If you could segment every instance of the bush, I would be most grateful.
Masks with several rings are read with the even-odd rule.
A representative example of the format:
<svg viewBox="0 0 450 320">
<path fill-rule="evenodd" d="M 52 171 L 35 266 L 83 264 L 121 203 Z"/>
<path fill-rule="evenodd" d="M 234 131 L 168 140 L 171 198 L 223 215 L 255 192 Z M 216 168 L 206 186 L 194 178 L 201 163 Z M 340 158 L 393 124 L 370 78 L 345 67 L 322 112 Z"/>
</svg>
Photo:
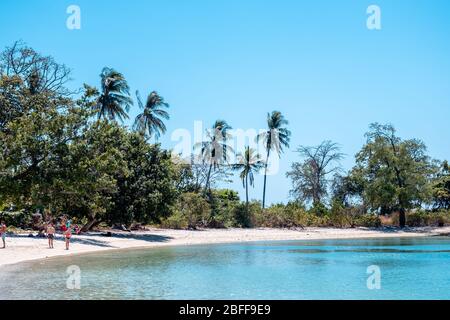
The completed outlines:
<svg viewBox="0 0 450 320">
<path fill-rule="evenodd" d="M 264 227 L 279 228 L 292 227 L 294 222 L 287 211 L 286 208 L 281 205 L 275 205 L 263 210 L 256 216 L 255 223 L 257 226 Z"/>
<path fill-rule="evenodd" d="M 426 213 L 420 210 L 418 211 L 412 212 L 408 212 L 406 215 L 406 221 L 408 226 L 415 227 L 423 226 L 427 224 L 427 222 L 428 218 Z"/>
<path fill-rule="evenodd" d="M 189 225 L 189 222 L 187 217 L 180 212 L 178 211 L 172 215 L 167 218 L 163 219 L 162 220 L 160 226 L 164 228 L 175 229 L 187 229 Z"/>
<path fill-rule="evenodd" d="M 321 217 L 325 216 L 330 213 L 329 212 L 326 206 L 323 204 L 319 202 L 320 203 L 315 203 L 311 209 L 309 209 L 309 213 L 313 214 L 317 216 L 321 216 Z"/>
<path fill-rule="evenodd" d="M 33 214 L 25 210 L 21 210 L 19 211 L 6 211 L 0 212 L 0 219 L 5 221 L 6 225 L 9 226 L 13 226 L 25 228 L 32 228 L 33 224 Z"/>
<path fill-rule="evenodd" d="M 388 216 L 383 216 L 367 213 L 365 206 L 357 206 L 345 207 L 338 202 L 334 202 L 330 210 L 323 205 L 317 205 L 308 210 L 302 205 L 297 203 L 279 204 L 273 205 L 263 211 L 260 202 L 250 202 L 248 208 L 244 202 L 240 202 L 236 194 L 227 190 L 218 190 L 213 193 L 213 216 L 207 201 L 199 195 L 190 193 L 183 194 L 172 216 L 162 221 L 161 226 L 168 228 L 182 229 L 200 227 L 222 227 L 227 228 L 231 227 L 248 228 L 256 227 L 277 228 L 320 227 L 329 227 L 346 228 L 360 227 L 377 228 L 383 225 L 398 225 L 398 214 L 394 213 Z M 407 211 L 407 225 L 414 227 L 423 226 L 442 226 L 450 224 L 450 211 L 431 212 L 424 210 Z"/>
<path fill-rule="evenodd" d="M 235 220 L 236 210 L 240 210 L 241 203 L 237 192 L 232 190 L 226 189 L 221 189 L 217 190 L 214 190 L 210 199 L 211 205 L 211 218 L 208 224 L 208 227 L 217 228 L 226 228 L 235 226 L 240 223 Z"/>
<path fill-rule="evenodd" d="M 354 222 L 356 226 L 372 228 L 377 228 L 381 227 L 381 221 L 378 215 L 374 214 L 363 214 L 365 215 L 357 216 L 354 221 Z"/>
<path fill-rule="evenodd" d="M 412 227 L 429 226 L 444 226 L 450 224 L 450 212 L 447 211 L 429 212 L 422 210 L 415 211 L 411 211 L 407 213 L 407 217 L 406 221 L 407 225 Z"/>
<path fill-rule="evenodd" d="M 177 203 L 174 211 L 175 213 L 168 217 L 162 220 L 161 225 L 170 228 L 184 229 L 188 228 L 195 229 L 198 227 L 206 227 L 209 221 L 211 208 L 206 200 L 200 195 L 196 193 L 183 193 L 180 197 Z"/>
<path fill-rule="evenodd" d="M 245 203 L 238 204 L 240 205 L 235 206 L 234 211 L 234 226 L 242 228 L 249 228 L 253 227 L 258 226 L 257 218 L 261 215 L 262 208 L 260 202 L 249 202 L 248 208 Z"/>
<path fill-rule="evenodd" d="M 328 221 L 328 217 L 319 217 L 306 211 L 303 206 L 292 203 L 287 204 L 289 205 L 278 204 L 274 205 L 259 213 L 256 217 L 256 225 L 261 227 L 282 228 L 287 228 L 322 225 L 327 225 Z"/>
<path fill-rule="evenodd" d="M 361 224 L 361 217 L 366 215 L 365 208 L 362 206 L 357 206 L 345 207 L 338 202 L 334 202 L 329 215 L 330 220 L 330 224 L 335 227 L 339 227 L 341 228 L 348 227 L 352 228 Z"/>
<path fill-rule="evenodd" d="M 437 226 L 442 227 L 447 226 L 445 225 L 450 225 L 450 211 L 440 211 L 436 213 L 434 217 L 435 220 L 434 221 Z"/>
</svg>

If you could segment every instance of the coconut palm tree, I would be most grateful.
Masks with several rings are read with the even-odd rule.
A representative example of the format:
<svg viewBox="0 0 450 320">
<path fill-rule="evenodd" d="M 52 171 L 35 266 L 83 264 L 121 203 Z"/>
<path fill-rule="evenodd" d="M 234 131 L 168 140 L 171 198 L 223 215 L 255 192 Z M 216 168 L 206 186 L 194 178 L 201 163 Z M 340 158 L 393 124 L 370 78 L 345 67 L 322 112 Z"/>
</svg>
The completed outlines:
<svg viewBox="0 0 450 320">
<path fill-rule="evenodd" d="M 259 154 L 256 154 L 255 150 L 250 148 L 247 146 L 243 155 L 238 153 L 237 159 L 238 159 L 237 163 L 233 165 L 233 169 L 240 172 L 240 177 L 242 181 L 244 187 L 246 191 L 246 206 L 248 211 L 249 200 L 248 191 L 249 185 L 254 187 L 254 173 L 260 171 L 264 166 L 264 161 L 261 160 Z"/>
<path fill-rule="evenodd" d="M 133 102 L 130 96 L 128 84 L 123 75 L 111 68 L 105 67 L 100 74 L 101 80 L 101 93 L 97 101 L 98 115 L 99 119 L 102 118 L 113 121 L 117 118 L 121 120 L 128 118 L 127 112 L 128 112 Z"/>
<path fill-rule="evenodd" d="M 168 108 L 169 104 L 165 102 L 163 97 L 162 97 L 155 91 L 151 92 L 148 96 L 145 106 L 142 102 L 140 95 L 138 91 L 136 91 L 136 95 L 139 107 L 144 111 L 138 115 L 135 120 L 134 127 L 135 129 L 143 134 L 148 134 L 149 137 L 155 136 L 155 142 L 160 136 L 166 132 L 166 127 L 162 119 L 168 120 L 170 117 L 167 111 L 162 108 Z"/>
<path fill-rule="evenodd" d="M 283 148 L 285 147 L 289 148 L 289 145 L 291 133 L 286 127 L 289 123 L 279 111 L 274 111 L 270 114 L 269 112 L 267 115 L 267 123 L 268 127 L 267 131 L 260 133 L 257 137 L 257 142 L 262 141 L 263 144 L 267 152 L 266 156 L 265 167 L 264 179 L 263 192 L 263 210 L 265 207 L 266 186 L 267 178 L 268 160 L 270 156 L 270 151 L 276 151 L 279 157 L 281 157 L 281 153 L 283 153 Z"/>
<path fill-rule="evenodd" d="M 198 143 L 194 145 L 194 148 L 200 148 L 202 159 L 205 163 L 209 164 L 209 167 L 206 180 L 204 192 L 205 192 L 209 189 L 210 191 L 210 183 L 211 173 L 213 169 L 215 170 L 222 165 L 227 163 L 228 159 L 228 154 L 234 150 L 227 144 L 227 140 L 231 137 L 228 132 L 232 127 L 224 120 L 217 120 L 213 125 L 212 129 L 206 131 L 207 140 Z"/>
</svg>

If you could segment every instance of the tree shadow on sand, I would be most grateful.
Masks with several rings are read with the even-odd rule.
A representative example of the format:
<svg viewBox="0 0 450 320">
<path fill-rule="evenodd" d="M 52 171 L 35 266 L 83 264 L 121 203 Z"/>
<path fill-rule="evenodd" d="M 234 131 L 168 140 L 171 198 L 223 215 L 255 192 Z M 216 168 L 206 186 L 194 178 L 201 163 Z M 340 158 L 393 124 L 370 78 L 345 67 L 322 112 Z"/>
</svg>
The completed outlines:
<svg viewBox="0 0 450 320">
<path fill-rule="evenodd" d="M 138 234 L 130 232 L 125 233 L 121 233 L 109 232 L 111 233 L 106 233 L 90 234 L 86 236 L 88 236 L 92 235 L 108 237 L 108 238 L 125 239 L 129 239 L 145 241 L 152 242 L 166 242 L 172 239 L 173 239 L 173 237 L 161 235 L 151 234 L 150 233 L 146 234 L 141 234 L 143 233 Z"/>
<path fill-rule="evenodd" d="M 105 233 L 83 234 L 81 238 L 76 236 L 72 237 L 71 242 L 76 243 L 106 247 L 116 247 L 112 244 L 110 244 L 108 240 L 102 240 L 91 238 L 92 237 L 105 237 L 105 239 L 127 239 L 144 241 L 149 242 L 167 242 L 174 238 L 167 236 L 151 234 L 117 233 L 110 232 L 112 233 Z"/>
<path fill-rule="evenodd" d="M 76 244 L 92 245 L 93 246 L 115 248 L 114 244 L 111 244 L 107 239 L 127 239 L 145 241 L 154 243 L 155 242 L 167 242 L 174 238 L 161 235 L 150 234 L 116 233 L 110 232 L 112 233 L 96 233 L 82 234 L 81 236 L 73 235 L 70 241 L 71 243 Z M 19 238 L 39 238 L 41 239 L 46 237 L 31 236 L 26 234 L 15 234 L 10 237 Z M 55 240 L 60 241 L 64 241 L 64 237 L 59 234 L 55 236 Z M 99 237 L 104 237 L 106 240 L 100 240 Z"/>
<path fill-rule="evenodd" d="M 429 233 L 433 231 L 435 232 L 439 232 L 436 228 L 438 227 L 406 227 L 402 228 L 394 226 L 383 226 L 385 227 L 363 228 L 370 231 L 376 231 L 385 233 L 389 234 L 398 233 L 412 233 L 425 234 Z M 443 233 L 445 233 L 445 230 L 443 230 Z"/>
</svg>

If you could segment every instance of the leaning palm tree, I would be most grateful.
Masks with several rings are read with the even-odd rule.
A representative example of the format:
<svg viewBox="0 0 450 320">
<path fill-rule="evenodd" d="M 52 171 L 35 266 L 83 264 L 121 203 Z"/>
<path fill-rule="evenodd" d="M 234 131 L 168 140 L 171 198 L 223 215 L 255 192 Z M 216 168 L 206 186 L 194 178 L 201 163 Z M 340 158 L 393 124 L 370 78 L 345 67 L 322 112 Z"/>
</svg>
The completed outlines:
<svg viewBox="0 0 450 320">
<path fill-rule="evenodd" d="M 128 84 L 123 75 L 113 69 L 105 67 L 100 74 L 101 80 L 101 93 L 97 101 L 98 114 L 98 118 L 104 118 L 112 121 L 117 118 L 121 120 L 128 118 L 127 112 L 128 112 L 133 102 L 130 96 Z"/>
<path fill-rule="evenodd" d="M 216 170 L 222 165 L 227 163 L 228 159 L 228 154 L 233 151 L 231 147 L 226 143 L 230 136 L 228 132 L 232 127 L 224 120 L 217 120 L 214 124 L 211 130 L 207 130 L 207 140 L 195 144 L 193 148 L 200 148 L 201 153 L 203 162 L 209 164 L 204 191 L 206 193 L 209 188 L 210 191 L 210 183 L 211 173 L 213 169 Z"/>
<path fill-rule="evenodd" d="M 237 159 L 238 159 L 237 163 L 233 165 L 233 169 L 240 172 L 240 177 L 242 181 L 244 187 L 246 191 L 246 206 L 248 211 L 249 202 L 249 198 L 248 193 L 249 185 L 254 187 L 254 173 L 260 171 L 264 166 L 264 161 L 261 160 L 259 154 L 255 154 L 255 150 L 250 148 L 247 145 L 244 155 L 238 153 Z"/>
<path fill-rule="evenodd" d="M 145 106 L 142 102 L 140 95 L 138 91 L 136 91 L 136 95 L 140 109 L 144 111 L 138 115 L 135 120 L 134 126 L 135 130 L 144 134 L 148 134 L 148 138 L 154 136 L 156 141 L 160 136 L 166 132 L 166 127 L 162 119 L 168 120 L 170 117 L 167 111 L 162 108 L 168 108 L 169 104 L 165 102 L 163 97 L 162 97 L 155 91 L 151 92 L 148 96 Z"/>
<path fill-rule="evenodd" d="M 290 138 L 291 132 L 284 126 L 288 125 L 288 121 L 284 117 L 279 111 L 273 111 L 272 114 L 268 113 L 267 118 L 267 123 L 268 127 L 267 131 L 260 133 L 257 137 L 257 142 L 262 141 L 267 152 L 266 156 L 264 177 L 263 194 L 263 204 L 262 202 L 263 210 L 265 207 L 266 185 L 267 178 L 268 160 L 270 156 L 270 151 L 276 151 L 280 158 L 284 147 L 290 148 L 289 147 Z"/>
</svg>

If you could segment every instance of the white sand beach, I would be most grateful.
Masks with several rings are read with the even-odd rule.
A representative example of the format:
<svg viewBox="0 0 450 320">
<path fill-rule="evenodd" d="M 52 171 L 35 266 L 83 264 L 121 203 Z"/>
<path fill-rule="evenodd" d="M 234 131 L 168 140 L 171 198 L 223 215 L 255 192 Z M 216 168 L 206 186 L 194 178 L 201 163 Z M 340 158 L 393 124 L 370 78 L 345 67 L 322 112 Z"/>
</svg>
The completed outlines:
<svg viewBox="0 0 450 320">
<path fill-rule="evenodd" d="M 184 230 L 152 229 L 140 232 L 128 232 L 112 231 L 112 237 L 105 236 L 98 232 L 81 235 L 73 237 L 70 250 L 66 252 L 62 236 L 58 235 L 55 240 L 54 249 L 49 249 L 45 238 L 30 237 L 26 234 L 7 236 L 7 247 L 0 250 L 0 266 L 32 260 L 68 255 L 116 249 L 124 249 L 167 246 L 224 243 L 246 242 L 255 241 L 341 239 L 368 238 L 409 237 L 416 237 L 446 235 L 450 234 L 450 227 L 440 228 L 425 227 L 427 228 L 408 228 L 403 230 L 395 229 L 382 229 L 376 230 L 363 228 L 347 229 L 324 228 L 286 229 L 269 229 L 265 228 L 253 229 L 212 229 L 192 231 Z"/>
</svg>

